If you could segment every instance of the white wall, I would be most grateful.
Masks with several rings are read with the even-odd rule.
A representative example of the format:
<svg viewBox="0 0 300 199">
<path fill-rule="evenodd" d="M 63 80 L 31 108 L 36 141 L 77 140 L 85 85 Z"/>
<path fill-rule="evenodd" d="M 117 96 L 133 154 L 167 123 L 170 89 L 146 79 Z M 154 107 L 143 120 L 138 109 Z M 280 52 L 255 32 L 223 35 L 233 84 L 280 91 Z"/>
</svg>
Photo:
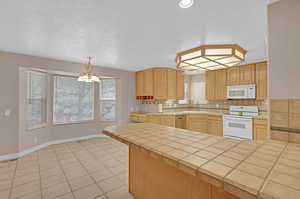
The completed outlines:
<svg viewBox="0 0 300 199">
<path fill-rule="evenodd" d="M 269 92 L 270 98 L 300 98 L 300 89 L 299 91 L 300 80 L 300 27 L 299 23 L 300 19 L 300 0 L 282 0 L 273 4 L 268 7 L 269 41 L 269 77 Z"/>
<path fill-rule="evenodd" d="M 47 70 L 67 72 L 78 73 L 82 72 L 83 68 L 83 64 L 62 61 L 44 58 L 25 55 L 4 52 L 0 52 L 0 66 L 1 70 L 0 75 L 0 150 L 0 156 L 18 152 L 36 145 L 42 144 L 46 142 L 61 139 L 66 139 L 75 137 L 92 135 L 100 133 L 103 128 L 113 123 L 105 123 L 95 120 L 87 123 L 67 125 L 61 125 L 53 126 L 50 122 L 48 127 L 38 129 L 31 131 L 26 131 L 22 125 L 24 124 L 24 118 L 21 117 L 24 111 L 22 92 L 19 92 L 24 85 L 20 79 L 25 78 L 22 74 L 22 68 L 37 68 Z M 120 90 L 118 91 L 120 102 L 118 105 L 118 116 L 120 124 L 129 122 L 130 109 L 136 106 L 135 97 L 135 73 L 131 72 L 103 67 L 95 67 L 96 72 L 104 76 L 114 77 L 119 78 L 120 84 Z M 7 109 L 11 110 L 11 114 L 10 117 L 5 117 L 3 112 Z M 38 143 L 34 143 L 34 138 L 38 137 Z"/>
</svg>

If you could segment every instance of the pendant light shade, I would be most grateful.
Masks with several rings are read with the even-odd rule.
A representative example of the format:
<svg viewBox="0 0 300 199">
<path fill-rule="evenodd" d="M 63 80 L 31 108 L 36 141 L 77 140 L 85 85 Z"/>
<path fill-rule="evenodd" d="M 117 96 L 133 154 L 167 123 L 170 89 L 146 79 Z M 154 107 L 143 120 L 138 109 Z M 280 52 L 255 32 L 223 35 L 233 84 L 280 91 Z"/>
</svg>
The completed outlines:
<svg viewBox="0 0 300 199">
<path fill-rule="evenodd" d="M 85 72 L 79 76 L 77 80 L 81 82 L 100 82 L 100 81 L 99 77 L 95 76 L 92 72 L 93 72 L 93 66 L 91 64 L 91 59 L 93 58 L 89 57 L 88 58 L 88 62 L 85 66 Z"/>
<path fill-rule="evenodd" d="M 176 58 L 177 68 L 188 71 L 193 71 L 197 70 L 204 71 L 214 70 L 227 68 L 238 65 L 244 61 L 247 51 L 242 48 L 238 45 L 206 45 L 198 47 L 182 52 L 178 53 Z"/>
</svg>

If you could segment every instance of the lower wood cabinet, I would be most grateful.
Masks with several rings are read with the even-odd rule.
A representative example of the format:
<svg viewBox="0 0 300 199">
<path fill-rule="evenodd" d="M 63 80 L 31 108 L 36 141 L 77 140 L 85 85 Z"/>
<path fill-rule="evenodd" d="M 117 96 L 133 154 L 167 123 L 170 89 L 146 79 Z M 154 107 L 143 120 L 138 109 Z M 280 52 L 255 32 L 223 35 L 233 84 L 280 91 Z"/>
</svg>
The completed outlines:
<svg viewBox="0 0 300 199">
<path fill-rule="evenodd" d="M 256 140 L 264 140 L 268 139 L 268 124 L 267 120 L 258 119 L 254 119 L 253 126 L 253 139 Z"/>
<path fill-rule="evenodd" d="M 207 117 L 209 117 L 205 114 L 193 114 L 191 115 L 187 115 L 186 122 L 186 128 L 189 130 L 198 131 L 203 133 L 207 133 Z"/>
<path fill-rule="evenodd" d="M 169 115 L 162 115 L 161 118 L 161 125 L 173 127 L 175 127 L 175 116 Z"/>
<path fill-rule="evenodd" d="M 211 135 L 218 136 L 223 136 L 223 120 L 222 116 L 216 116 L 208 115 L 207 124 L 207 133 Z"/>
<path fill-rule="evenodd" d="M 147 118 L 147 122 L 150 123 L 157 124 L 161 124 L 161 116 L 159 115 L 148 115 Z"/>
</svg>

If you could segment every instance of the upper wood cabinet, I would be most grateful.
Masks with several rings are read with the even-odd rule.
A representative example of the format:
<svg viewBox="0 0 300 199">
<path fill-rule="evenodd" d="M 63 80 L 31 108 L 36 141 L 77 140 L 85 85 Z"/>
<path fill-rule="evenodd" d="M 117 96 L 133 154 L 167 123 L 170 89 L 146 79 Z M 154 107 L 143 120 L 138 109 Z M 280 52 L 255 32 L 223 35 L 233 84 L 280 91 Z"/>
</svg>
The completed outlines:
<svg viewBox="0 0 300 199">
<path fill-rule="evenodd" d="M 154 98 L 157 99 L 167 99 L 168 95 L 168 88 L 167 83 L 168 85 L 168 69 L 154 69 Z"/>
<path fill-rule="evenodd" d="M 177 97 L 177 72 L 176 70 L 168 69 L 167 78 L 168 81 L 167 86 L 167 93 L 168 91 L 167 99 L 176 99 Z"/>
<path fill-rule="evenodd" d="M 221 69 L 223 70 L 217 70 L 215 75 L 216 75 L 215 92 L 215 99 L 218 100 L 223 100 L 227 99 L 227 89 L 226 85 L 227 79 L 227 70 L 225 69 Z"/>
<path fill-rule="evenodd" d="M 181 71 L 177 71 L 177 90 L 176 95 L 177 99 L 184 99 L 184 73 Z"/>
<path fill-rule="evenodd" d="M 138 71 L 140 72 L 136 72 L 136 95 L 139 96 L 144 96 L 144 82 L 143 73 L 144 75 L 143 71 Z"/>
<path fill-rule="evenodd" d="M 267 99 L 267 62 L 256 63 L 256 73 L 255 77 L 256 81 L 256 99 L 259 100 L 263 100 Z"/>
<path fill-rule="evenodd" d="M 153 71 L 152 69 L 148 69 L 143 71 L 143 86 L 144 90 L 143 92 L 143 96 L 153 96 L 154 94 L 154 88 L 153 90 L 154 84 L 153 79 L 154 79 L 153 75 Z"/>
<path fill-rule="evenodd" d="M 207 71 L 206 74 L 206 91 L 205 89 L 206 95 L 206 99 L 209 100 L 215 100 L 216 94 L 216 88 L 215 90 L 216 86 L 216 71 Z"/>
<path fill-rule="evenodd" d="M 136 72 L 136 91 L 137 99 L 151 99 L 149 100 L 156 99 L 162 100 L 173 99 L 184 99 L 184 76 L 182 72 L 174 69 L 166 68 L 152 68 L 141 71 Z"/>
<path fill-rule="evenodd" d="M 239 71 L 240 67 L 230 67 L 232 68 L 228 68 L 227 71 L 227 85 L 238 85 L 239 83 Z"/>
<path fill-rule="evenodd" d="M 246 65 L 239 68 L 239 84 L 255 84 L 255 64 L 248 64 L 250 65 Z"/>
</svg>

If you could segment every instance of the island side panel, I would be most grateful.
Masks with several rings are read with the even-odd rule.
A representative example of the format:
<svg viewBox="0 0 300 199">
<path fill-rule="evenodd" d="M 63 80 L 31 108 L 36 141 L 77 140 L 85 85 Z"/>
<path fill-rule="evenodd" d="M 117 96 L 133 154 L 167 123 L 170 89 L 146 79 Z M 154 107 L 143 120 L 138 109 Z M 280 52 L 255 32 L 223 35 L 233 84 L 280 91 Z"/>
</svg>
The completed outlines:
<svg viewBox="0 0 300 199">
<path fill-rule="evenodd" d="M 166 163 L 161 159 L 150 156 L 149 153 L 144 152 L 134 145 L 130 145 L 129 150 L 129 192 L 133 195 L 135 199 L 205 199 L 240 199 L 226 192 L 221 189 L 202 181 L 199 177 L 188 174 Z"/>
</svg>

